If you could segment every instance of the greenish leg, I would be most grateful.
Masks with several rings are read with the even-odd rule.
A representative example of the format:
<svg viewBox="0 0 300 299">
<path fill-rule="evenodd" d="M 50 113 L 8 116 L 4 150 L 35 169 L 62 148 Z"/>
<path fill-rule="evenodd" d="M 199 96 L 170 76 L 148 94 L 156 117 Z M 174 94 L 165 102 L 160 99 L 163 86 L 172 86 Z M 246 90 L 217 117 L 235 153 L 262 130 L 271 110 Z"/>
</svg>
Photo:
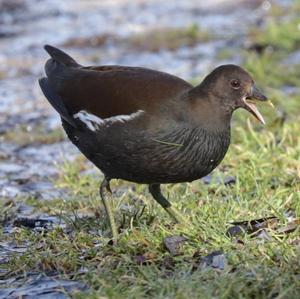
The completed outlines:
<svg viewBox="0 0 300 299">
<path fill-rule="evenodd" d="M 149 185 L 149 190 L 154 199 L 159 203 L 174 220 L 178 223 L 186 223 L 186 222 L 183 216 L 173 207 L 172 206 L 170 202 L 162 195 L 160 187 L 160 184 L 151 184 L 153 185 Z"/>
<path fill-rule="evenodd" d="M 113 242 L 116 243 L 118 235 L 117 228 L 114 217 L 113 211 L 111 205 L 111 191 L 109 183 L 110 180 L 106 178 L 105 177 L 100 186 L 100 195 L 105 208 L 112 234 Z"/>
</svg>

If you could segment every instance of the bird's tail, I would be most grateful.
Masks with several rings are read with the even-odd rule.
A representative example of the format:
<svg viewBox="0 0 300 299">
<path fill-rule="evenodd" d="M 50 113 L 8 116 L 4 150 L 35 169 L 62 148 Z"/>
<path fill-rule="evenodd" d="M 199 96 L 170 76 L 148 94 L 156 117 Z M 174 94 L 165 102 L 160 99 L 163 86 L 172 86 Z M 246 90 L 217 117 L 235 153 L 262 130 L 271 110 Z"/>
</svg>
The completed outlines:
<svg viewBox="0 0 300 299">
<path fill-rule="evenodd" d="M 61 50 L 52 46 L 48 45 L 45 45 L 44 48 L 51 57 L 51 58 L 57 62 L 61 63 L 62 65 L 69 66 L 73 67 L 80 66 L 73 58 Z"/>
<path fill-rule="evenodd" d="M 45 45 L 44 48 L 49 54 L 52 57 L 45 63 L 45 69 L 46 77 L 44 77 L 39 80 L 39 84 L 45 96 L 49 102 L 60 115 L 63 120 L 64 120 L 74 127 L 76 127 L 76 123 L 72 117 L 69 113 L 59 92 L 62 81 L 72 75 L 72 68 L 80 67 L 80 65 L 70 56 L 59 49 L 56 48 L 49 45 Z"/>
<path fill-rule="evenodd" d="M 53 107 L 60 115 L 62 119 L 63 119 L 71 125 L 76 128 L 77 127 L 75 122 L 74 121 L 74 120 L 70 115 L 65 106 L 63 101 L 59 95 L 53 91 L 53 89 L 49 83 L 47 78 L 45 77 L 39 79 L 39 83 L 40 87 L 48 101 Z"/>
</svg>

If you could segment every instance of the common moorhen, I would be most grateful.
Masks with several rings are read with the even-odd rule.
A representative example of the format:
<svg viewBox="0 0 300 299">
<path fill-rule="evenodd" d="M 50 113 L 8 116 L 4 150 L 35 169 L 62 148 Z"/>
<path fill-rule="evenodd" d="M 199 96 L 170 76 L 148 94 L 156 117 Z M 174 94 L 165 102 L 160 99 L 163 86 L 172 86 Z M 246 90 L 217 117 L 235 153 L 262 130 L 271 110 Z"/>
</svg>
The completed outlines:
<svg viewBox="0 0 300 299">
<path fill-rule="evenodd" d="M 51 57 L 45 64 L 46 77 L 39 79 L 40 86 L 45 96 L 61 117 L 63 127 L 70 139 L 86 157 L 96 165 L 105 175 L 100 187 L 100 194 L 108 216 L 114 241 L 117 237 L 117 229 L 108 197 L 111 193 L 109 183 L 111 179 L 120 179 L 149 185 L 149 191 L 157 202 L 178 222 L 183 219 L 161 192 L 159 184 L 189 182 L 198 179 L 210 173 L 224 158 L 230 143 L 230 124 L 233 111 L 240 107 L 247 110 L 264 124 L 264 119 L 255 106 L 254 100 L 267 101 L 266 97 L 256 89 L 252 77 L 241 67 L 234 65 L 222 65 L 213 70 L 200 84 L 195 87 L 181 78 L 166 73 L 145 68 L 113 65 L 83 67 L 71 57 L 59 49 L 46 45 L 45 49 Z"/>
</svg>

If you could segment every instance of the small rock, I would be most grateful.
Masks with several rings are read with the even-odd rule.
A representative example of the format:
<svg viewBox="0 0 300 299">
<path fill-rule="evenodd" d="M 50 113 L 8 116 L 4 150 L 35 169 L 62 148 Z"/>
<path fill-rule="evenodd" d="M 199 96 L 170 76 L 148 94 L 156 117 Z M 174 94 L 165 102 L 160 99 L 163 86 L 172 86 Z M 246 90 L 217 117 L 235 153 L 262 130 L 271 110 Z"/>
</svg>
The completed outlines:
<svg viewBox="0 0 300 299">
<path fill-rule="evenodd" d="M 14 221 L 13 225 L 19 227 L 36 228 L 40 227 L 43 228 L 47 228 L 54 223 L 52 221 L 47 219 L 31 218 L 18 218 Z"/>
<path fill-rule="evenodd" d="M 218 250 L 220 251 L 215 251 L 200 259 L 199 267 L 198 268 L 200 269 L 204 269 L 208 267 L 216 268 L 217 269 L 224 270 L 227 265 L 227 260 L 223 252 L 224 251 Z"/>
<path fill-rule="evenodd" d="M 226 234 L 230 237 L 231 237 L 247 233 L 247 234 L 251 234 L 259 231 L 264 228 L 274 228 L 277 226 L 278 222 L 278 218 L 273 216 L 269 217 L 268 217 L 247 221 L 233 222 L 234 226 L 230 227 L 227 231 Z"/>
<path fill-rule="evenodd" d="M 231 176 L 228 176 L 224 178 L 221 178 L 219 175 L 218 177 L 214 177 L 211 175 L 207 175 L 201 179 L 204 183 L 208 185 L 212 183 L 221 184 L 223 184 L 227 186 L 230 185 L 235 184 L 236 180 L 235 177 Z"/>
<path fill-rule="evenodd" d="M 262 240 L 271 241 L 272 239 L 272 238 L 268 232 L 264 229 L 263 229 L 259 231 L 258 232 L 256 235 L 256 237 Z"/>
<path fill-rule="evenodd" d="M 231 227 L 227 230 L 226 234 L 231 237 L 239 235 L 246 233 L 246 228 L 244 226 L 240 225 L 236 225 Z"/>
<path fill-rule="evenodd" d="M 145 256 L 143 255 L 138 255 L 134 257 L 135 262 L 140 265 L 145 265 L 147 262 L 147 260 Z"/>
<path fill-rule="evenodd" d="M 186 238 L 182 236 L 169 236 L 171 237 L 166 237 L 164 240 L 164 245 L 167 250 L 174 256 L 179 255 L 181 254 L 180 249 L 181 244 L 187 241 L 187 238 Z"/>
</svg>

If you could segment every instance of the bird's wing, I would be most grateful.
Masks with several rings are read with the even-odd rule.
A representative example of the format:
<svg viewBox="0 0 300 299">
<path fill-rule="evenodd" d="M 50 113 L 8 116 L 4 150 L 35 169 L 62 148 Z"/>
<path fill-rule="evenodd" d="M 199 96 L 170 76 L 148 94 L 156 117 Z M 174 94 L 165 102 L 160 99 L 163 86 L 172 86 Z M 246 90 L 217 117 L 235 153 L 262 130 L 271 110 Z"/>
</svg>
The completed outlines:
<svg viewBox="0 0 300 299">
<path fill-rule="evenodd" d="M 58 50 L 59 55 L 58 60 L 52 52 L 52 58 L 47 61 L 45 68 L 47 77 L 40 80 L 40 84 L 45 95 L 57 111 L 70 123 L 70 117 L 83 110 L 102 118 L 107 118 L 119 115 L 128 115 L 136 112 L 140 110 L 147 111 L 151 111 L 159 108 L 166 101 L 176 98 L 185 91 L 192 87 L 189 83 L 175 76 L 165 73 L 149 69 L 136 67 L 116 66 L 83 67 L 77 64 L 71 57 L 66 54 L 66 61 L 69 63 L 64 63 L 62 51 Z"/>
</svg>

